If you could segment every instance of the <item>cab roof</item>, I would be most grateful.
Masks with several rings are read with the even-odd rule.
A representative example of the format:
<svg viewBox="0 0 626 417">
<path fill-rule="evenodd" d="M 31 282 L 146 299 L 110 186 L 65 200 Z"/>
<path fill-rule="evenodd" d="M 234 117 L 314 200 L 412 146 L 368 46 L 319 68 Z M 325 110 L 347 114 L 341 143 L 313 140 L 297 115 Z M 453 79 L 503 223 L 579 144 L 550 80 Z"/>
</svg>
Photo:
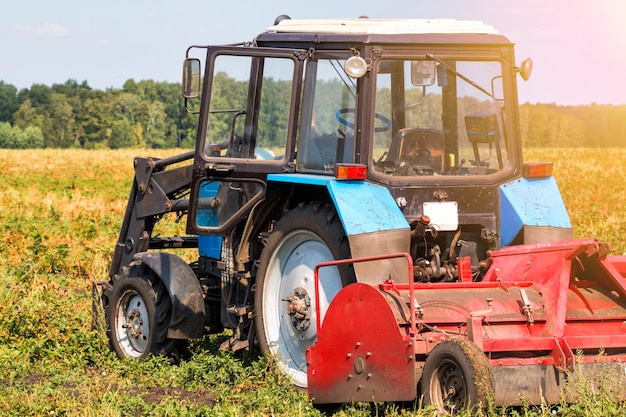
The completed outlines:
<svg viewBox="0 0 626 417">
<path fill-rule="evenodd" d="M 354 46 L 360 44 L 381 44 L 412 45 L 422 44 L 491 45 L 512 45 L 506 37 L 499 34 L 495 28 L 480 21 L 466 21 L 451 19 L 380 19 L 358 18 L 308 19 L 296 19 L 284 18 L 268 28 L 255 39 L 257 46 L 308 48 L 322 49 L 340 45 Z"/>
<path fill-rule="evenodd" d="M 452 19 L 381 19 L 359 18 L 339 18 L 337 19 L 285 19 L 267 29 L 268 32 L 289 33 L 350 34 L 386 35 L 411 34 L 498 34 L 497 29 L 480 21 L 464 21 Z"/>
</svg>

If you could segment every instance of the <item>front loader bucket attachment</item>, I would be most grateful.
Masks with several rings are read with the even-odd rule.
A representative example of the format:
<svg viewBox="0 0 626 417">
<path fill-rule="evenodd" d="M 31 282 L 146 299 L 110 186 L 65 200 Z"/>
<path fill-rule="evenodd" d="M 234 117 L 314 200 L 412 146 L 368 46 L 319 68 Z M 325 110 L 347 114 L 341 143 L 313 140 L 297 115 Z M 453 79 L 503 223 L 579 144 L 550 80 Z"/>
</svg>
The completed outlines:
<svg viewBox="0 0 626 417">
<path fill-rule="evenodd" d="M 493 381 L 492 396 L 496 405 L 515 405 L 576 400 L 580 383 L 618 398 L 626 399 L 626 256 L 608 256 L 609 246 L 592 239 L 507 247 L 492 254 L 490 267 L 481 282 L 417 283 L 402 283 L 389 279 L 376 285 L 360 283 L 343 288 L 332 302 L 318 332 L 318 340 L 309 350 L 309 390 L 314 402 L 399 401 L 414 398 L 423 369 L 434 367 L 429 358 L 436 346 L 452 339 L 465 340 L 484 353 Z M 372 276 L 389 276 L 387 271 L 373 271 Z M 354 259 L 354 263 L 368 259 Z"/>
</svg>

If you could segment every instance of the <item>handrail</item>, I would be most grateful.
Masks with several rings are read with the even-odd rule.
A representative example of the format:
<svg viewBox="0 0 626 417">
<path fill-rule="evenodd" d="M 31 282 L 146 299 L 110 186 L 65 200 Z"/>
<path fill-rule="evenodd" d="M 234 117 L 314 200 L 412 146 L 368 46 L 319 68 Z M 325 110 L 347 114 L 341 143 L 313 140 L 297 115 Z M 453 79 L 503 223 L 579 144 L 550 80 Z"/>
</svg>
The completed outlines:
<svg viewBox="0 0 626 417">
<path fill-rule="evenodd" d="M 319 335 L 321 328 L 321 310 L 319 300 L 319 269 L 324 267 L 380 260 L 399 258 L 403 257 L 407 259 L 409 276 L 409 297 L 410 295 L 409 305 L 411 317 L 411 336 L 417 335 L 417 330 L 415 312 L 415 286 L 413 278 L 413 262 L 410 254 L 406 253 L 395 253 L 393 254 L 389 254 L 365 257 L 337 260 L 319 263 L 315 266 L 314 271 L 315 300 L 316 306 L 316 327 L 317 335 Z"/>
</svg>

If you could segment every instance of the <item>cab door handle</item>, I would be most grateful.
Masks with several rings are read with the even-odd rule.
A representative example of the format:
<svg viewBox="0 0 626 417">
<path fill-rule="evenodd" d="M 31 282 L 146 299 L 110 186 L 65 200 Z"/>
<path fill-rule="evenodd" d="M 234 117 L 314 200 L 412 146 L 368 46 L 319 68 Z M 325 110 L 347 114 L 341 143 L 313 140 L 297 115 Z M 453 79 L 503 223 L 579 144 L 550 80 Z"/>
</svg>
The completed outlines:
<svg viewBox="0 0 626 417">
<path fill-rule="evenodd" d="M 207 173 L 207 175 L 212 176 L 227 176 L 231 174 L 235 171 L 236 167 L 235 165 L 225 164 L 215 164 L 207 163 L 205 166 Z"/>
</svg>

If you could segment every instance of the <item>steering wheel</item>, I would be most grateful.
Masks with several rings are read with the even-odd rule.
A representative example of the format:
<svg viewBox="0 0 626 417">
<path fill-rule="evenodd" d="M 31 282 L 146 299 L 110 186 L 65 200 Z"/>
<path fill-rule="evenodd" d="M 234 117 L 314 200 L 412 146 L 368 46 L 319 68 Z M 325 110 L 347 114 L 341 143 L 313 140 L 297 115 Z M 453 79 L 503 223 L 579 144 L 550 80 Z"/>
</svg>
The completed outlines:
<svg viewBox="0 0 626 417">
<path fill-rule="evenodd" d="M 354 123 L 347 120 L 342 115 L 349 114 L 355 114 L 355 108 L 343 108 L 335 111 L 335 117 L 338 122 L 350 128 L 354 129 L 355 126 Z M 375 118 L 383 122 L 385 126 L 379 126 L 374 128 L 374 132 L 383 132 L 391 129 L 391 120 L 381 114 L 375 113 Z"/>
</svg>

